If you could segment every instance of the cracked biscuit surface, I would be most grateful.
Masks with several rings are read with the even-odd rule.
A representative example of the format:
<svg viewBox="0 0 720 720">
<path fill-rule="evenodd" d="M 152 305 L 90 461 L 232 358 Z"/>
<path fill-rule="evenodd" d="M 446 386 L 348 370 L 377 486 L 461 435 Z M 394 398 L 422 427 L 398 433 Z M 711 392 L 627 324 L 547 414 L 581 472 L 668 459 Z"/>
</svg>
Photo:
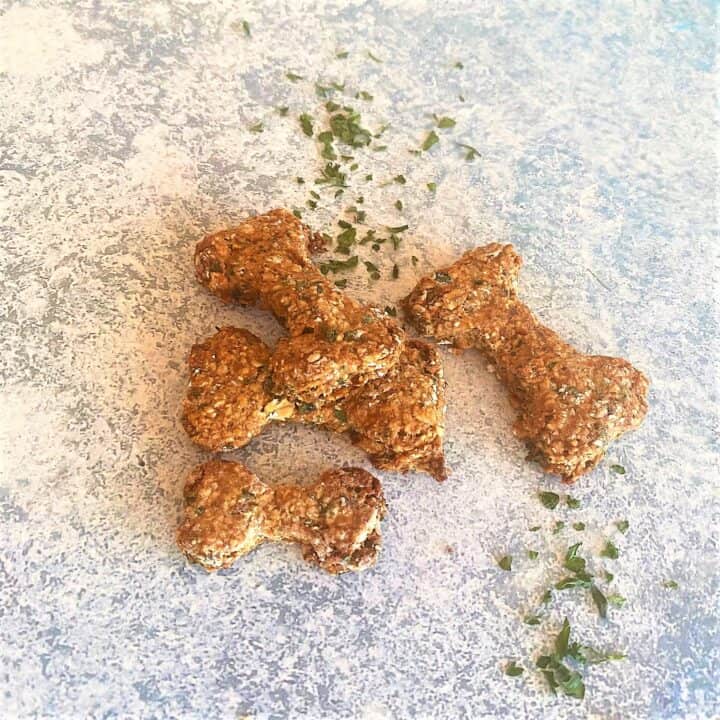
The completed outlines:
<svg viewBox="0 0 720 720">
<path fill-rule="evenodd" d="M 312 485 L 285 484 L 270 486 L 261 481 L 243 465 L 232 462 L 213 460 L 194 468 L 184 488 L 185 514 L 177 533 L 178 546 L 188 559 L 211 571 L 231 566 L 239 558 L 266 541 L 298 543 L 306 561 L 334 574 L 366 569 L 376 562 L 381 543 L 380 523 L 387 510 L 380 482 L 373 476 L 361 468 L 341 468 L 327 471 Z"/>
<path fill-rule="evenodd" d="M 586 355 L 576 350 L 538 320 L 517 297 L 517 277 L 522 260 L 512 246 L 495 243 L 470 251 L 454 264 L 422 279 L 403 303 L 413 324 L 423 335 L 464 348 L 475 347 L 487 357 L 510 392 L 510 398 L 518 413 L 514 428 L 518 437 L 527 443 L 530 459 L 539 462 L 546 471 L 560 475 L 571 482 L 597 465 L 612 441 L 640 425 L 647 411 L 646 397 L 649 384 L 647 378 L 627 361 L 619 358 Z"/>
</svg>

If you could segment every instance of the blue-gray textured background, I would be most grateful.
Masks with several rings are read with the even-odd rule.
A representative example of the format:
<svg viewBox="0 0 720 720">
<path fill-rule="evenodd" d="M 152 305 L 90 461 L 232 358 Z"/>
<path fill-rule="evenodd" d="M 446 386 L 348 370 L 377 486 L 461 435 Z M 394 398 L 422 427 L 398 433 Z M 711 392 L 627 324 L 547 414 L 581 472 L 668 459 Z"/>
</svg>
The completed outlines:
<svg viewBox="0 0 720 720">
<path fill-rule="evenodd" d="M 713 100 L 718 9 L 710 2 L 448 2 L 387 0 L 307 2 L 0 2 L 0 718 L 573 718 L 708 718 L 720 716 L 718 443 L 717 130 Z M 313 81 L 340 81 L 370 127 L 389 122 L 384 151 L 362 153 L 355 193 L 363 192 L 370 226 L 410 224 L 401 249 L 379 253 L 384 278 L 397 261 L 401 279 L 371 282 L 363 269 L 351 277 L 349 292 L 381 304 L 396 302 L 428 270 L 479 243 L 512 241 L 525 259 L 521 292 L 540 317 L 583 350 L 628 357 L 652 378 L 651 411 L 643 427 L 614 446 L 602 466 L 571 489 L 583 507 L 549 512 L 538 503 L 536 491 L 560 486 L 524 460 L 505 395 L 478 356 L 445 354 L 449 401 L 446 448 L 453 475 L 447 483 L 382 474 L 390 506 L 379 565 L 367 573 L 334 578 L 304 565 L 293 548 L 264 546 L 226 572 L 211 576 L 186 564 L 173 542 L 184 475 L 204 456 L 186 440 L 178 421 L 189 345 L 224 322 L 245 325 L 272 341 L 280 331 L 264 313 L 222 307 L 193 280 L 192 249 L 200 236 L 275 206 L 302 207 L 319 166 L 316 148 L 299 130 L 298 113 L 320 114 Z M 307 477 L 334 463 L 367 461 L 342 438 L 291 426 L 275 427 L 236 455 L 268 481 Z M 592 561 L 616 574 L 608 589 L 628 599 L 602 623 L 583 592 L 565 593 L 552 602 L 538 628 L 521 622 L 557 573 L 566 546 L 582 539 L 586 554 L 596 556 L 608 536 L 621 548 L 619 560 Z M 585 702 L 550 696 L 531 668 L 566 615 L 578 640 L 629 653 L 627 661 L 589 668 Z M 422 158 L 410 154 L 432 126 L 431 113 L 454 116 L 458 123 Z M 318 229 L 330 229 L 350 200 L 328 197 L 304 217 Z M 520 680 L 504 676 L 501 668 L 512 657 L 529 669 Z M 473 144 L 483 156 L 467 162 L 455 141 Z M 495 560 L 508 552 L 516 558 L 512 573 L 501 572 Z M 627 518 L 631 529 L 623 537 L 612 523 Z M 352 98 L 361 89 L 375 96 L 372 102 Z M 627 468 L 624 477 L 608 470 L 612 462 Z M 408 184 L 383 183 L 402 172 Z"/>
</svg>

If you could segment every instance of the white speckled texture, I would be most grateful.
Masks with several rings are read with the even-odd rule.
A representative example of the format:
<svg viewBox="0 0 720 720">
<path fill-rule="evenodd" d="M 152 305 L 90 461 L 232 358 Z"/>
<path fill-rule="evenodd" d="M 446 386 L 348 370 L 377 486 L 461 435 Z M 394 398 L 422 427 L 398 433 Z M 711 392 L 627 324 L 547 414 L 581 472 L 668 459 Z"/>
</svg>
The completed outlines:
<svg viewBox="0 0 720 720">
<path fill-rule="evenodd" d="M 397 0 L 290 2 L 0 2 L 0 716 L 4 718 L 447 718 L 708 718 L 720 716 L 718 404 L 717 188 L 713 94 L 716 28 L 713 2 L 404 2 Z M 513 241 L 525 259 L 523 296 L 546 322 L 583 350 L 627 356 L 652 378 L 651 411 L 642 429 L 613 446 L 607 462 L 572 489 L 583 508 L 549 512 L 536 499 L 537 488 L 560 486 L 527 463 L 510 430 L 512 414 L 504 393 L 476 355 L 446 355 L 449 402 L 446 448 L 453 477 L 442 486 L 425 477 L 383 476 L 390 507 L 380 562 L 371 572 L 335 578 L 306 566 L 291 547 L 264 546 L 230 570 L 212 576 L 187 564 L 173 545 L 184 475 L 204 455 L 187 440 L 178 421 L 189 345 L 225 322 L 244 325 L 272 341 L 280 330 L 264 313 L 223 307 L 193 279 L 192 252 L 197 239 L 254 211 L 304 204 L 308 191 L 293 179 L 316 177 L 318 156 L 294 118 L 319 107 L 311 82 L 288 83 L 285 70 L 340 81 L 376 96 L 363 112 L 372 128 L 388 120 L 387 152 L 363 153 L 362 170 L 376 177 L 363 188 L 370 225 L 410 223 L 398 257 L 401 279 L 370 284 L 363 270 L 353 276 L 349 291 L 384 304 L 404 296 L 420 274 L 477 243 Z M 564 593 L 537 629 L 522 624 L 521 617 L 559 572 L 559 557 L 581 533 L 549 531 L 555 519 L 587 522 L 586 545 L 596 551 L 612 536 L 621 550 L 620 560 L 596 562 L 617 574 L 611 588 L 628 599 L 602 623 L 584 594 Z M 529 663 L 566 616 L 582 640 L 628 652 L 629 660 L 589 669 L 584 703 L 549 695 L 537 677 L 506 678 L 500 668 L 509 657 Z M 367 461 L 342 438 L 291 426 L 274 428 L 236 455 L 268 481 L 309 476 L 334 463 Z M 459 122 L 425 158 L 409 155 L 426 134 L 432 111 L 454 116 Z M 331 200 L 308 218 L 319 229 L 331 227 L 344 204 Z M 476 145 L 483 158 L 466 163 L 453 139 Z M 516 558 L 513 573 L 501 572 L 494 559 L 510 551 Z M 621 517 L 631 522 L 626 537 L 611 529 Z M 409 184 L 380 186 L 401 171 Z M 243 18 L 252 24 L 250 40 L 236 29 Z M 539 562 L 522 559 L 527 547 L 540 550 Z M 609 472 L 612 461 L 628 468 L 625 477 Z M 262 118 L 265 132 L 254 135 L 247 127 Z M 347 61 L 333 58 L 338 46 L 350 51 Z M 287 119 L 273 112 L 276 105 L 290 105 Z M 675 592 L 661 586 L 670 577 L 681 585 Z"/>
</svg>

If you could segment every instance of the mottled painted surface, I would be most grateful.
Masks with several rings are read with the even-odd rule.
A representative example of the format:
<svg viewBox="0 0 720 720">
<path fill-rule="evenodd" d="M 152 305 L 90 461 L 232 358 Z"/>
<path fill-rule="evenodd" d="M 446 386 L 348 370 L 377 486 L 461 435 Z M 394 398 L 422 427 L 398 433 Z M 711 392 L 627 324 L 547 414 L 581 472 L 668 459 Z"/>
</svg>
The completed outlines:
<svg viewBox="0 0 720 720">
<path fill-rule="evenodd" d="M 716 167 L 713 92 L 716 27 L 713 4 L 700 2 L 350 2 L 112 2 L 0 3 L 0 522 L 0 715 L 4 718 L 521 718 L 711 718 L 720 715 L 717 305 Z M 257 210 L 302 204 L 308 195 L 295 176 L 316 177 L 318 155 L 293 118 L 318 107 L 311 82 L 288 83 L 285 71 L 347 82 L 376 96 L 362 107 L 372 128 L 388 120 L 387 151 L 363 155 L 362 168 L 377 179 L 363 186 L 370 224 L 411 224 L 397 257 L 402 277 L 371 284 L 363 270 L 352 277 L 349 291 L 384 304 L 399 299 L 423 272 L 478 242 L 511 240 L 525 257 L 522 292 L 543 319 L 582 349 L 628 357 L 652 378 L 651 411 L 643 428 L 614 446 L 607 462 L 572 489 L 583 508 L 551 512 L 539 506 L 535 491 L 559 486 L 527 463 L 510 430 L 512 415 L 504 394 L 476 355 L 446 355 L 449 396 L 447 452 L 454 473 L 443 486 L 423 477 L 383 476 L 391 510 L 379 565 L 365 574 L 333 578 L 305 565 L 292 548 L 265 546 L 227 572 L 211 576 L 186 564 L 173 545 L 184 474 L 204 456 L 186 440 L 178 421 L 189 345 L 223 323 L 242 324 L 272 340 L 279 329 L 264 313 L 223 308 L 194 282 L 190 259 L 197 238 Z M 582 640 L 629 653 L 628 661 L 590 669 L 585 703 L 549 696 L 538 678 L 508 679 L 500 670 L 509 657 L 528 663 L 566 615 Z M 558 570 L 564 548 L 581 537 L 595 554 L 609 536 L 621 547 L 620 560 L 596 562 L 616 573 L 611 588 L 628 599 L 602 623 L 584 594 L 567 593 L 551 605 L 545 622 L 535 629 L 520 622 Z M 366 461 L 346 440 L 299 427 L 276 427 L 236 456 L 269 481 L 310 476 L 333 463 Z M 459 123 L 426 158 L 407 153 L 424 138 L 432 111 L 454 116 Z M 334 223 L 343 204 L 331 201 L 309 217 L 318 229 Z M 588 532 L 549 532 L 556 519 L 587 522 Z M 476 145 L 483 157 L 466 163 L 452 139 Z M 516 556 L 513 573 L 499 571 L 495 559 L 508 551 Z M 626 537 L 611 529 L 620 517 L 631 522 Z M 408 185 L 380 185 L 402 171 Z M 541 551 L 537 563 L 522 558 L 527 547 Z M 628 468 L 625 477 L 609 472 L 612 461 Z M 251 22 L 251 39 L 238 30 L 242 18 Z M 256 135 L 247 128 L 261 118 L 266 130 Z M 333 58 L 338 46 L 350 51 L 347 61 Z M 276 105 L 291 106 L 287 119 L 273 112 Z M 670 577 L 681 585 L 675 592 L 661 586 Z"/>
</svg>

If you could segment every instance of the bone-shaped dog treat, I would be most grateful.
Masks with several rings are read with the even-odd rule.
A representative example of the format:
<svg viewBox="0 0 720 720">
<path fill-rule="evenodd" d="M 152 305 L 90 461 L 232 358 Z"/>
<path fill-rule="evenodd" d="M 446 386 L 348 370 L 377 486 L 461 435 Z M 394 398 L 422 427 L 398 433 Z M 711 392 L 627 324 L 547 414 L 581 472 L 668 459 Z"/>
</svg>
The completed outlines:
<svg viewBox="0 0 720 720">
<path fill-rule="evenodd" d="M 485 354 L 510 392 L 510 397 L 519 414 L 514 427 L 516 433 L 529 447 L 529 458 L 540 463 L 546 471 L 561 475 L 567 481 L 572 481 L 594 467 L 602 458 L 609 444 L 624 433 L 640 426 L 647 409 L 648 379 L 624 359 L 582 354 L 563 341 L 556 333 L 541 324 L 518 298 L 516 285 L 521 259 L 512 246 L 494 243 L 468 252 L 454 264 L 421 281 L 403 303 L 411 319 L 421 333 L 462 348 L 475 347 Z"/>
<path fill-rule="evenodd" d="M 270 309 L 287 328 L 289 336 L 279 341 L 272 358 L 271 381 L 276 392 L 318 407 L 326 402 L 333 402 L 348 389 L 385 374 L 398 361 L 405 335 L 396 322 L 378 310 L 355 301 L 328 281 L 311 261 L 307 250 L 313 239 L 310 230 L 288 211 L 279 209 L 250 219 L 235 228 L 208 236 L 197 245 L 195 257 L 196 271 L 200 281 L 225 301 L 249 304 L 257 302 Z"/>
<path fill-rule="evenodd" d="M 314 484 L 305 486 L 289 484 L 270 486 L 262 482 L 244 466 L 238 463 L 212 460 L 194 469 L 185 486 L 185 517 L 177 533 L 178 546 L 187 557 L 210 571 L 231 566 L 236 559 L 246 554 L 265 541 L 285 541 L 299 544 L 305 560 L 333 574 L 366 569 L 375 563 L 381 544 L 380 522 L 387 510 L 379 480 L 360 468 L 345 468 L 326 471 Z"/>
<path fill-rule="evenodd" d="M 190 381 L 183 411 L 183 425 L 193 441 L 211 451 L 232 450 L 243 446 L 272 421 L 291 420 L 318 425 L 337 432 L 349 432 L 354 443 L 366 451 L 377 467 L 399 471 L 424 470 L 440 481 L 446 477 L 442 444 L 445 403 L 445 387 L 440 359 L 436 348 L 422 341 L 409 341 L 404 344 L 398 361 L 383 377 L 368 381 L 365 385 L 351 388 L 333 403 L 324 402 L 320 407 L 273 394 L 270 390 L 272 351 L 258 338 L 246 330 L 226 326 L 207 340 L 193 347 L 190 354 Z"/>
</svg>

